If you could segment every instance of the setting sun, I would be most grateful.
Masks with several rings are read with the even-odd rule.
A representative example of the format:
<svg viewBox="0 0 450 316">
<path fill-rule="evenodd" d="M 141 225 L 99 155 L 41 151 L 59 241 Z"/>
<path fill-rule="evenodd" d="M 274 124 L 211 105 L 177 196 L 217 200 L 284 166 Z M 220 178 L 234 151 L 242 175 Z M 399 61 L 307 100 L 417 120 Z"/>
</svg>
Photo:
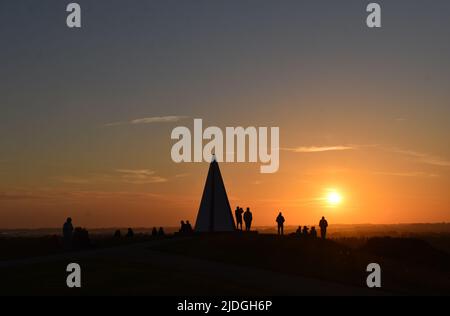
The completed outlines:
<svg viewBox="0 0 450 316">
<path fill-rule="evenodd" d="M 336 191 L 329 191 L 326 198 L 329 205 L 335 206 L 341 203 L 342 201 L 342 196 Z"/>
</svg>

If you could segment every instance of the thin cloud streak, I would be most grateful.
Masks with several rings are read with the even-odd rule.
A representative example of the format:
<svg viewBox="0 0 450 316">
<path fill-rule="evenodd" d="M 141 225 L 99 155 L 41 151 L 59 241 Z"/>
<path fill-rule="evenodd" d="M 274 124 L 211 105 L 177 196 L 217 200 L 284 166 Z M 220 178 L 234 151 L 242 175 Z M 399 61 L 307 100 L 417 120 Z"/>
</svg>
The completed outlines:
<svg viewBox="0 0 450 316">
<path fill-rule="evenodd" d="M 93 199 L 102 199 L 109 200 L 118 198 L 125 199 L 135 199 L 139 198 L 144 199 L 152 199 L 171 200 L 173 197 L 158 194 L 143 192 L 115 191 L 103 191 L 81 190 L 67 190 L 56 188 L 49 188 L 45 189 L 37 189 L 33 190 L 27 189 L 20 189 L 12 191 L 4 191 L 0 192 L 0 202 L 5 201 L 14 201 L 19 202 L 29 200 L 52 200 L 81 201 Z"/>
<path fill-rule="evenodd" d="M 144 124 L 163 123 L 169 123 L 178 122 L 185 119 L 190 118 L 187 116 L 163 116 L 157 117 L 159 116 L 155 117 L 147 117 L 134 119 L 130 121 L 118 122 L 108 123 L 103 126 L 107 127 L 125 125 L 140 125 Z"/>
<path fill-rule="evenodd" d="M 450 167 L 450 161 L 443 158 L 432 155 L 426 153 L 418 152 L 410 150 L 405 150 L 397 148 L 388 148 L 389 151 L 411 157 L 413 160 L 426 164 L 443 167 Z"/>
<path fill-rule="evenodd" d="M 167 182 L 168 180 L 167 179 L 160 176 L 155 175 L 155 172 L 150 170 L 145 169 L 139 170 L 119 169 L 115 170 L 120 174 L 123 181 L 132 184 L 141 184 L 158 183 Z"/>
<path fill-rule="evenodd" d="M 107 174 L 95 174 L 84 177 L 64 176 L 55 178 L 66 184 L 81 185 L 104 183 L 113 183 L 122 182 L 130 184 L 144 184 L 163 183 L 168 181 L 168 179 L 157 175 L 155 171 L 150 170 L 146 169 L 115 169 L 113 173 Z"/>
<path fill-rule="evenodd" d="M 39 199 L 42 197 L 33 194 L 29 192 L 0 192 L 0 201 L 12 201 L 29 200 Z"/>
<path fill-rule="evenodd" d="M 340 145 L 338 146 L 304 146 L 292 148 L 282 148 L 282 150 L 298 153 L 315 153 L 332 151 L 336 151 L 353 150 L 357 148 L 356 146 L 344 146 Z"/>
<path fill-rule="evenodd" d="M 439 175 L 430 173 L 422 172 L 389 172 L 377 171 L 373 174 L 390 176 L 403 177 L 419 177 L 434 178 L 439 177 Z"/>
</svg>

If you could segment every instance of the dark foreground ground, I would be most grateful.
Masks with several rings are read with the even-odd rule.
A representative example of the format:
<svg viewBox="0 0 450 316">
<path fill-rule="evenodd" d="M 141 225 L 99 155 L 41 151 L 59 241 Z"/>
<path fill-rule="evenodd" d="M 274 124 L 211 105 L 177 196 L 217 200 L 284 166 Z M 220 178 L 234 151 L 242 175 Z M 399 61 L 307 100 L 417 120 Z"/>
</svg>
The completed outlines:
<svg viewBox="0 0 450 316">
<path fill-rule="evenodd" d="M 307 239 L 290 236 L 282 237 L 266 234 L 234 234 L 228 235 L 153 238 L 144 234 L 126 239 L 101 238 L 93 239 L 91 249 L 68 252 L 62 250 L 56 237 L 0 239 L 0 295 L 26 294 L 31 295 L 73 295 L 77 294 L 98 295 L 249 295 L 359 295 L 450 294 L 450 253 L 425 240 L 416 238 L 350 238 L 324 241 Z M 372 261 L 382 266 L 382 290 L 374 290 L 366 288 L 366 267 Z M 66 266 L 73 261 L 82 266 L 82 289 L 68 289 L 66 285 Z M 448 242 L 448 235 L 436 240 L 436 244 L 442 245 Z"/>
</svg>

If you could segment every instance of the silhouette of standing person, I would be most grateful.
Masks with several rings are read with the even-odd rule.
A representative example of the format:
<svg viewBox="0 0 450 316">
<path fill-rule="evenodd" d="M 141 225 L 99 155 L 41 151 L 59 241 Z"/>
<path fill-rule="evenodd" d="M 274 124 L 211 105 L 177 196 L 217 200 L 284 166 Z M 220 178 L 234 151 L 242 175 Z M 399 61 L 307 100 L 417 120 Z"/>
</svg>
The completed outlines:
<svg viewBox="0 0 450 316">
<path fill-rule="evenodd" d="M 278 225 L 278 235 L 284 235 L 284 225 L 285 219 L 282 214 L 281 212 L 280 212 L 276 219 L 276 221 Z"/>
<path fill-rule="evenodd" d="M 237 207 L 235 211 L 236 223 L 237 229 L 240 229 L 242 232 L 243 217 L 242 215 L 244 211 L 243 210 L 243 209 L 238 206 Z"/>
<path fill-rule="evenodd" d="M 246 212 L 244 214 L 245 229 L 246 231 L 250 231 L 253 217 L 252 218 L 252 213 L 248 207 L 247 206 Z"/>
<path fill-rule="evenodd" d="M 312 226 L 310 232 L 310 236 L 314 239 L 318 238 L 317 237 L 317 232 L 314 226 Z"/>
<path fill-rule="evenodd" d="M 185 232 L 186 234 L 186 225 L 184 221 L 183 220 L 180 222 L 181 226 L 179 232 L 180 233 L 184 234 Z"/>
<path fill-rule="evenodd" d="M 302 233 L 304 237 L 308 237 L 309 233 L 309 230 L 307 226 L 304 226 L 303 229 Z"/>
<path fill-rule="evenodd" d="M 326 235 L 328 224 L 327 220 L 324 218 L 326 217 L 322 217 L 321 221 L 320 219 L 319 225 L 321 233 L 321 237 L 322 239 L 326 239 Z"/>
<path fill-rule="evenodd" d="M 127 238 L 131 238 L 134 237 L 134 230 L 133 232 L 132 228 L 128 228 L 128 230 L 126 236 Z"/>
<path fill-rule="evenodd" d="M 72 237 L 74 229 L 73 225 L 72 224 L 72 220 L 70 217 L 66 219 L 66 221 L 63 226 L 63 242 L 65 247 L 69 248 L 71 245 L 72 241 Z"/>
<path fill-rule="evenodd" d="M 185 226 L 186 224 L 186 233 L 190 234 L 193 233 L 193 230 L 192 226 L 188 220 L 187 219 Z"/>
</svg>

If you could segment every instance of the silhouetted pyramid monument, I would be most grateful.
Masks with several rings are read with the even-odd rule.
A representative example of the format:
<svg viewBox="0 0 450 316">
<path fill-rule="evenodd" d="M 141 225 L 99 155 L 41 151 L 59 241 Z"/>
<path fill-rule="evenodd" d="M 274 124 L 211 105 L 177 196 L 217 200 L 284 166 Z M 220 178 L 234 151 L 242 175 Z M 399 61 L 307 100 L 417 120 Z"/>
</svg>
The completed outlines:
<svg viewBox="0 0 450 316">
<path fill-rule="evenodd" d="M 234 220 L 219 166 L 214 156 L 210 165 L 197 218 L 195 226 L 195 232 L 231 232 L 235 231 L 235 225 Z"/>
</svg>

